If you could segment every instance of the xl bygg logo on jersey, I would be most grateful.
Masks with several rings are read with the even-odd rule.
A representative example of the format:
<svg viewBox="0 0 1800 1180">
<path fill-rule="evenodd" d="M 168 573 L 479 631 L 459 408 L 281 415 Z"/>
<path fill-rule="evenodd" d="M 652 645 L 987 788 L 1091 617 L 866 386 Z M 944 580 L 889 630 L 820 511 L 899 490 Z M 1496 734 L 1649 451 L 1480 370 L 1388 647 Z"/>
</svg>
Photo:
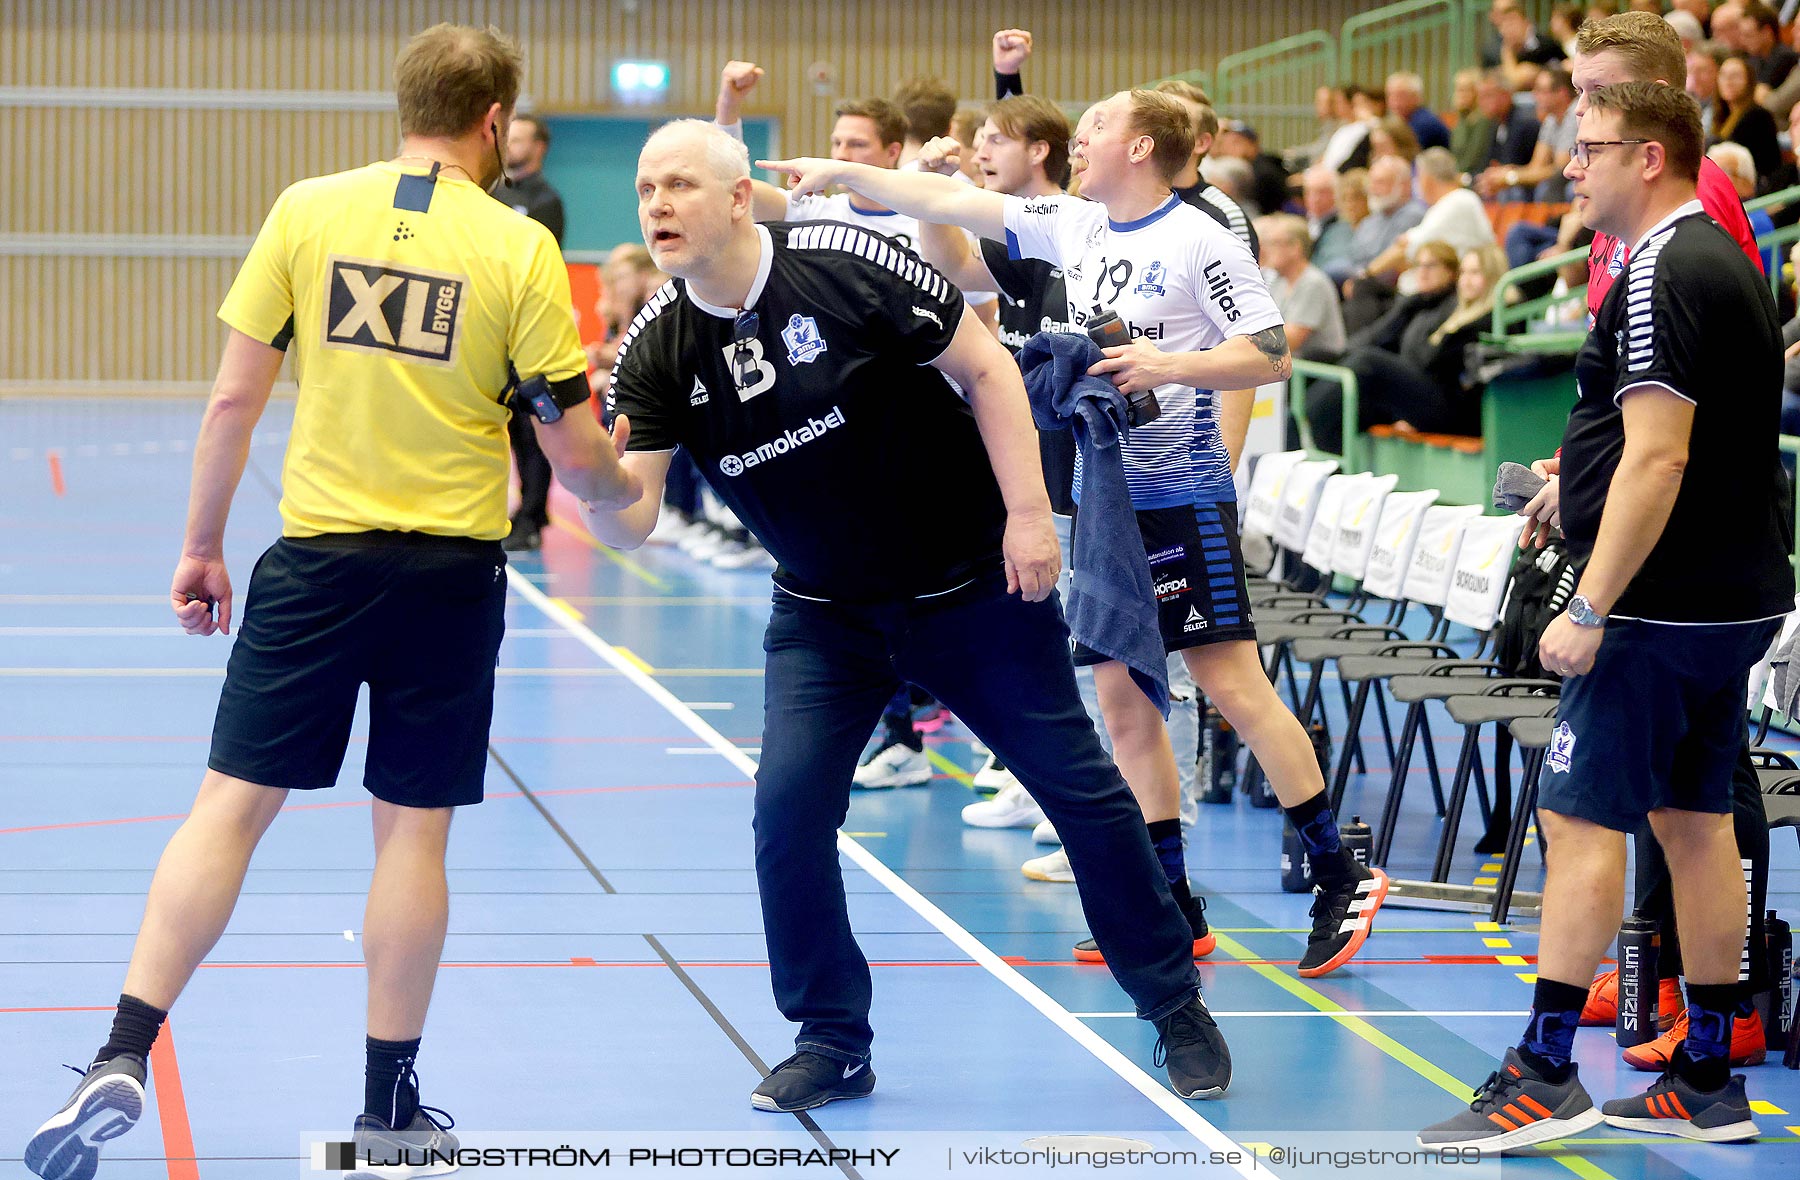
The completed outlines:
<svg viewBox="0 0 1800 1180">
<path fill-rule="evenodd" d="M 446 366 L 454 361 L 460 311 L 465 280 L 459 276 L 396 267 L 390 264 L 333 257 L 329 260 L 329 293 L 325 310 L 324 341 L 327 347 L 392 354 Z"/>
</svg>

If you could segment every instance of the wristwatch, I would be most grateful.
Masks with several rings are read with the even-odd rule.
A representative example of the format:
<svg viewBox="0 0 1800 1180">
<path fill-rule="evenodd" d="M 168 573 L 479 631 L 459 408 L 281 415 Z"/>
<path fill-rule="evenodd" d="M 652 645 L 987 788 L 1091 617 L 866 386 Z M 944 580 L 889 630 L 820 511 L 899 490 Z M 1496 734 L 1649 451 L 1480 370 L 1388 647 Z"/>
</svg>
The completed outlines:
<svg viewBox="0 0 1800 1180">
<path fill-rule="evenodd" d="M 1516 168 L 1507 170 L 1505 176 L 1507 186 L 1517 186 L 1519 182 L 1519 177 L 1518 170 Z"/>
<path fill-rule="evenodd" d="M 1599 614 L 1585 596 L 1577 594 L 1571 598 L 1566 612 L 1571 622 L 1578 626 L 1586 628 L 1600 628 L 1606 626 L 1607 616 Z"/>
</svg>

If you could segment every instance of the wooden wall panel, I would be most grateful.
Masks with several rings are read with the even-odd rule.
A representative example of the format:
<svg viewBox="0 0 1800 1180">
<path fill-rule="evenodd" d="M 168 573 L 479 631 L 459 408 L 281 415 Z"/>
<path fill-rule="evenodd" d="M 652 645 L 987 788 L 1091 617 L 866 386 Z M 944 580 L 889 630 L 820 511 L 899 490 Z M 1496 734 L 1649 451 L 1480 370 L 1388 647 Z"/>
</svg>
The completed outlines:
<svg viewBox="0 0 1800 1180">
<path fill-rule="evenodd" d="M 973 101 L 992 94 L 988 38 L 1005 24 L 1030 27 L 1039 41 L 1025 78 L 1032 90 L 1066 102 L 1083 102 L 1135 83 L 1214 64 L 1220 56 L 1313 26 L 1336 29 L 1346 15 L 1378 6 L 1375 0 L 1315 0 L 1300 6 L 1233 0 L 1114 0 L 1101 4 L 1040 0 L 115 0 L 0 0 L 1 133 L 12 161 L 0 186 L 0 383 L 206 381 L 222 338 L 213 314 L 234 266 L 234 258 L 20 256 L 20 241 L 42 235 L 153 235 L 234 239 L 251 235 L 279 190 L 293 179 L 361 164 L 393 153 L 398 125 L 390 110 L 182 109 L 182 92 L 251 92 L 329 92 L 328 99 L 379 104 L 391 85 L 392 62 L 408 35 L 435 21 L 491 22 L 519 38 L 527 54 L 527 93 L 541 110 L 607 111 L 609 63 L 619 56 L 667 60 L 673 79 L 666 115 L 709 113 L 720 65 L 730 56 L 754 58 L 770 72 L 748 113 L 781 118 L 785 151 L 823 150 L 835 101 L 845 96 L 887 92 L 913 73 L 939 75 Z M 88 92 L 107 89 L 149 92 L 122 106 Z M 833 80 L 819 92 L 807 77 L 814 62 L 829 66 Z M 42 88 L 78 90 L 49 106 Z"/>
</svg>

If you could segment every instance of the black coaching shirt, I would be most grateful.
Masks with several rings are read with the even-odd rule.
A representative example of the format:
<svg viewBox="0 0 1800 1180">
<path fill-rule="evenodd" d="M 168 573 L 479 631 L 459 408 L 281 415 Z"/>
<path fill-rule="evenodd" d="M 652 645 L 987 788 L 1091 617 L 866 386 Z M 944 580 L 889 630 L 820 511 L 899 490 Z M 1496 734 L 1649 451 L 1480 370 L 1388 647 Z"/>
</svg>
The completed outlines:
<svg viewBox="0 0 1800 1180">
<path fill-rule="evenodd" d="M 636 317 L 623 339 L 608 400 L 608 414 L 625 413 L 632 422 L 630 450 L 656 452 L 686 446 L 714 491 L 777 558 L 776 584 L 793 594 L 836 601 L 867 602 L 938 595 L 1000 566 L 1005 508 L 971 410 L 946 377 L 929 366 L 950 345 L 964 309 L 963 295 L 938 272 L 889 239 L 839 222 L 759 224 L 763 260 L 744 309 L 755 314 L 754 334 L 738 330 L 738 310 L 707 305 L 679 278 L 665 285 Z M 929 472 L 936 512 L 917 511 L 922 472 Z"/>
<path fill-rule="evenodd" d="M 1645 234 L 1632 250 L 1625 272 L 1609 291 L 1577 362 L 1579 396 L 1565 432 L 1561 472 L 1561 514 L 1571 554 L 1582 562 L 1592 553 L 1610 485 L 1624 450 L 1625 436 L 1619 400 L 1633 389 L 1660 385 L 1695 405 L 1688 460 L 1670 519 L 1642 567 L 1612 610 L 1614 616 L 1672 623 L 1742 622 L 1782 615 L 1791 610 L 1794 585 L 1781 522 L 1784 484 L 1777 447 L 1783 368 L 1781 325 L 1768 285 L 1731 237 L 1695 201 L 1685 204 Z"/>
</svg>

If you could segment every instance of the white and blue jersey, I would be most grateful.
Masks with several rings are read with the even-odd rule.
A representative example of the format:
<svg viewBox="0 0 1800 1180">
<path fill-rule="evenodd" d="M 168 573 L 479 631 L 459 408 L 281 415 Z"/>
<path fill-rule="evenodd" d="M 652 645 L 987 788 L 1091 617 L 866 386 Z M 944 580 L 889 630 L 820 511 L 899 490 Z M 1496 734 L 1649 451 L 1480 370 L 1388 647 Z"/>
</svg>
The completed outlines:
<svg viewBox="0 0 1800 1180">
<path fill-rule="evenodd" d="M 1103 205 L 1067 196 L 1007 197 L 1004 218 L 1008 250 L 1013 258 L 1040 258 L 1062 267 L 1071 322 L 1078 331 L 1099 311 L 1114 310 L 1137 338 L 1147 339 L 1164 352 L 1199 352 L 1215 347 L 1232 336 L 1247 335 L 1284 324 L 1256 263 L 1243 242 L 1215 220 L 1174 195 L 1146 217 L 1125 223 L 1111 221 Z M 1220 432 L 1214 391 L 1169 384 L 1155 389 L 1163 413 L 1155 422 L 1133 429 L 1121 451 L 1134 507 L 1139 510 L 1236 501 L 1230 462 Z M 1079 501 L 1081 473 L 1078 460 L 1074 484 Z"/>
</svg>

